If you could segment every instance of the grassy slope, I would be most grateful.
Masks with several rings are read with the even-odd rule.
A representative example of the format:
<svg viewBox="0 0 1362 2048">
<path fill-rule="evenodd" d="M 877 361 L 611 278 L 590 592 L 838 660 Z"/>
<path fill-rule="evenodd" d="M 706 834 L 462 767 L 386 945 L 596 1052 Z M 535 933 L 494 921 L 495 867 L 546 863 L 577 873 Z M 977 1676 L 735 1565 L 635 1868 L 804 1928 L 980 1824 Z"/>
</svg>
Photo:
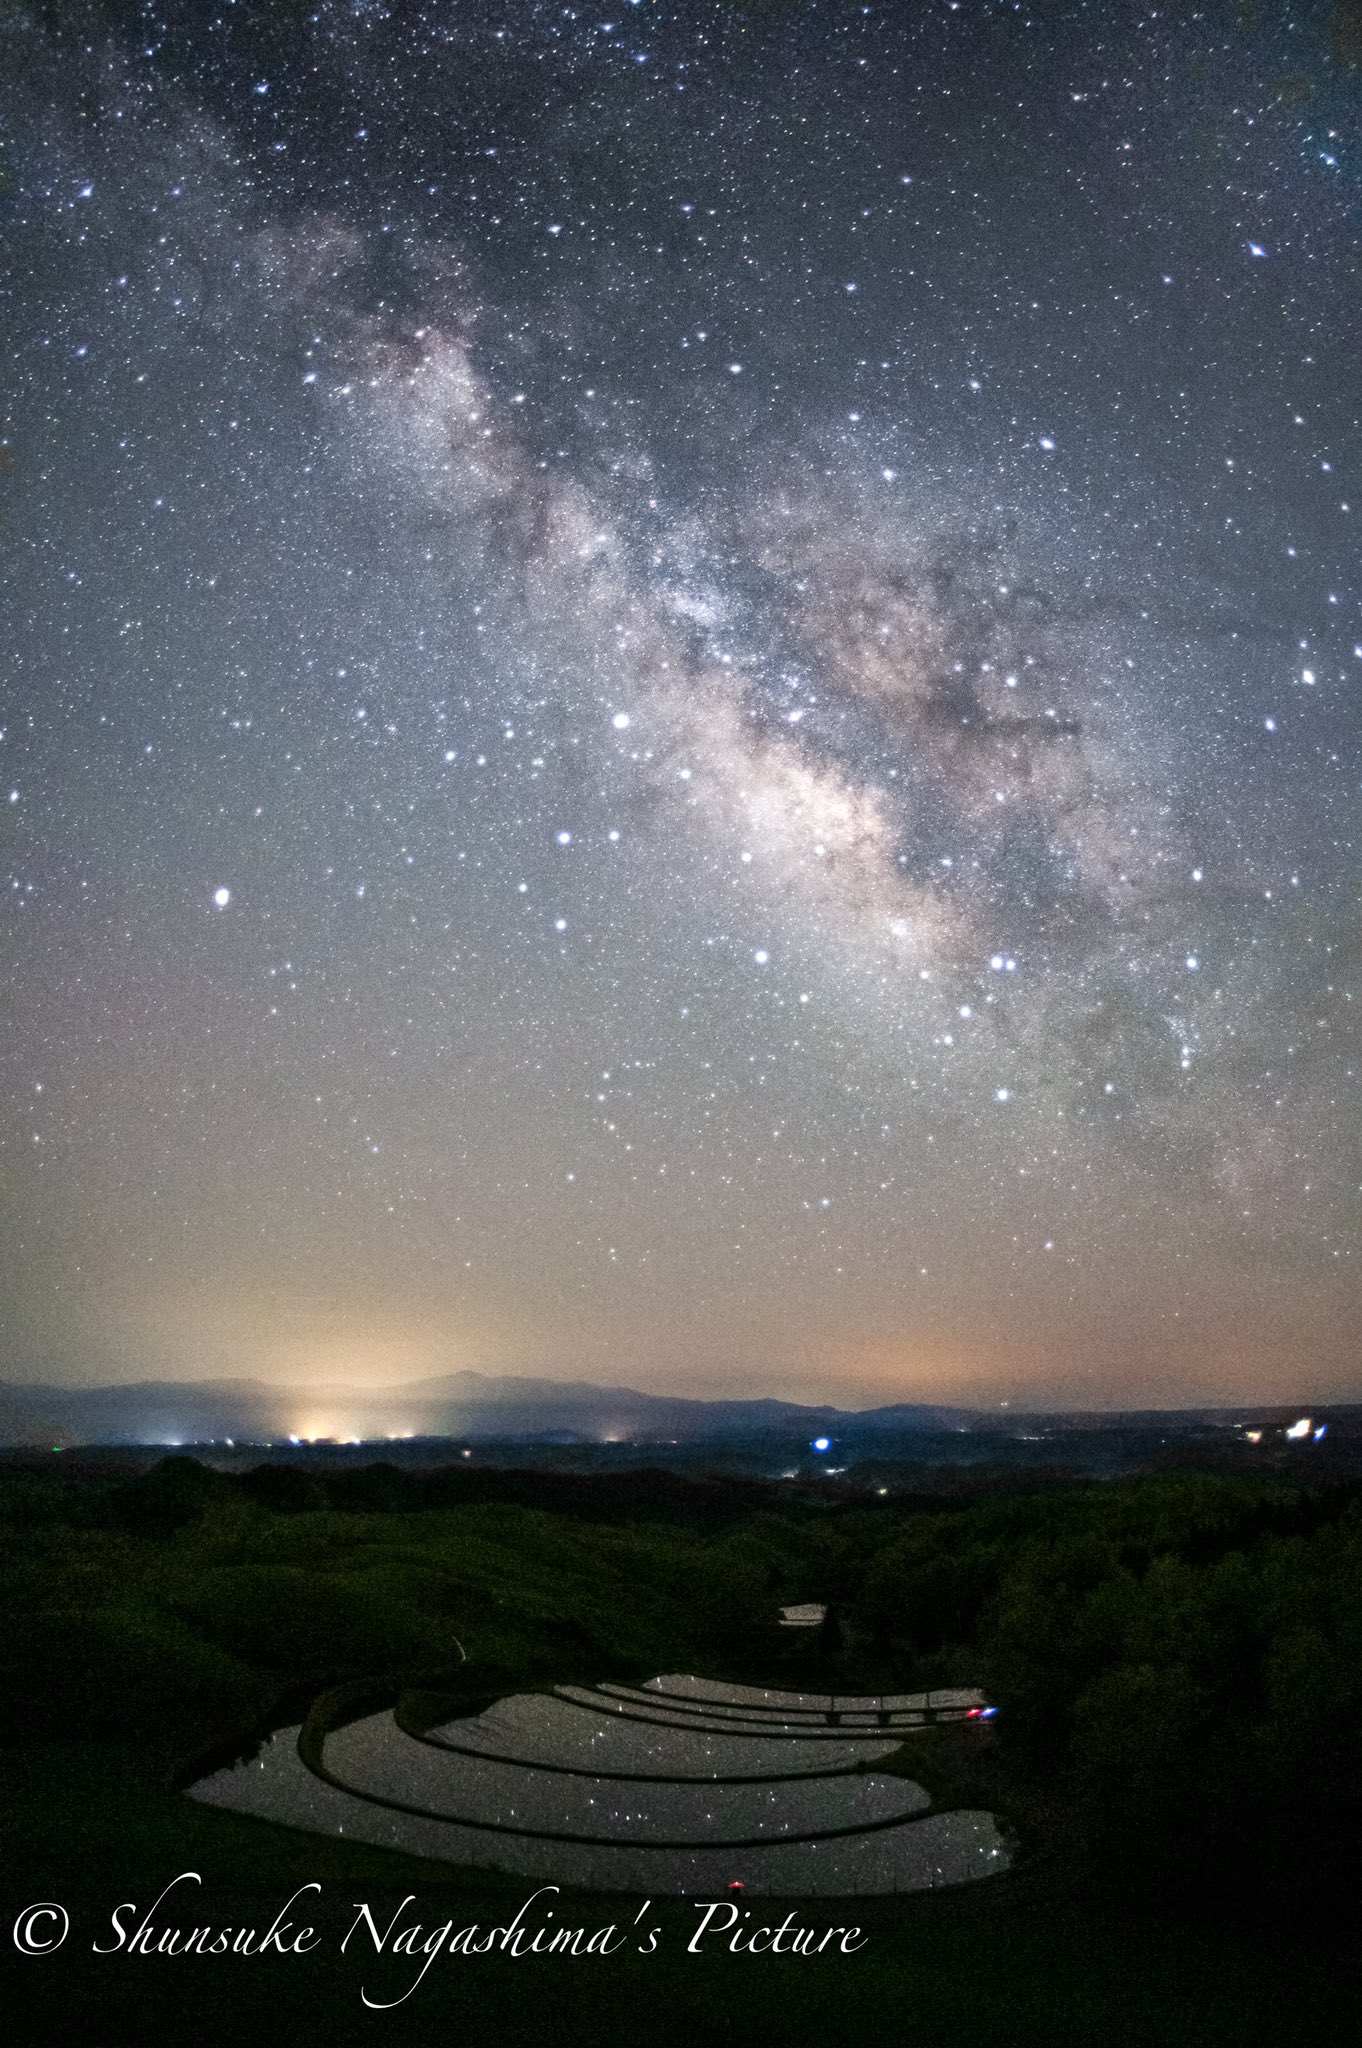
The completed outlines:
<svg viewBox="0 0 1362 2048">
<path fill-rule="evenodd" d="M 797 1908 L 803 1925 L 859 1924 L 870 1940 L 860 1953 L 800 1959 L 728 1954 L 721 1944 L 687 1954 L 696 1909 L 673 1903 L 648 1915 L 663 1931 L 657 1954 L 575 1958 L 440 1957 L 414 1995 L 391 2013 L 365 2011 L 359 1987 L 380 2000 L 399 1996 L 415 1972 L 337 1953 L 358 1901 L 368 1900 L 380 1925 L 409 1893 L 423 1927 L 503 1924 L 531 1886 L 487 1883 L 388 1854 L 213 1813 L 145 1783 L 117 1757 L 67 1749 L 36 1756 L 23 1778 L 10 1871 L 23 1872 L 22 1898 L 60 1898 L 73 1912 L 73 1935 L 60 1956 L 7 1960 L 7 2013 L 19 2043 L 67 2039 L 274 2043 L 424 2042 L 854 2042 L 1058 2044 L 1263 2044 L 1351 2039 L 1341 1970 L 1317 1979 L 1321 1957 L 1304 1957 L 1290 1944 L 1131 1919 L 1072 1901 L 961 1900 L 806 1902 Z M 109 1909 L 124 1898 L 148 1906 L 167 1878 L 189 1868 L 206 1880 L 184 1924 L 264 1925 L 298 1884 L 320 1881 L 322 1906 L 307 1916 L 327 1937 L 315 1956 L 261 1959 L 94 1956 L 88 1944 L 108 1939 Z M 638 1902 L 566 1897 L 556 1901 L 562 1921 L 590 1929 L 631 1920 Z M 781 1918 L 785 1909 L 757 1905 L 757 1918 Z"/>
</svg>

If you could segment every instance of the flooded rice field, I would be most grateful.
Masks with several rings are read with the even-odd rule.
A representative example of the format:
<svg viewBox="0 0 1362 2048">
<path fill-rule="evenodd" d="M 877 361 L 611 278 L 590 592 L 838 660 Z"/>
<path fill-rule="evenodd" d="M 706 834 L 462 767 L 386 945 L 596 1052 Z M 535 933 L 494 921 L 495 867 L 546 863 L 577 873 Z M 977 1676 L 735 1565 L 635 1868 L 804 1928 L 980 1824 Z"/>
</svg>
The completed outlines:
<svg viewBox="0 0 1362 2048">
<path fill-rule="evenodd" d="M 899 1750 L 900 1735 L 932 1720 L 974 1718 L 987 1710 L 978 1694 L 960 1691 L 875 1698 L 789 1693 L 668 1674 L 637 1688 L 611 1684 L 511 1696 L 480 1712 L 413 1735 L 388 1712 L 366 1716 L 326 1734 L 317 1770 L 299 1755 L 297 1728 L 279 1731 L 253 1758 L 198 1781 L 190 1796 L 234 1811 L 445 1861 L 582 1887 L 659 1894 L 714 1890 L 736 1883 L 755 1893 L 800 1896 L 909 1891 L 965 1881 L 1005 1870 L 1008 1853 L 994 1818 L 983 1811 L 930 1813 L 928 1795 L 909 1778 L 873 1768 Z"/>
</svg>

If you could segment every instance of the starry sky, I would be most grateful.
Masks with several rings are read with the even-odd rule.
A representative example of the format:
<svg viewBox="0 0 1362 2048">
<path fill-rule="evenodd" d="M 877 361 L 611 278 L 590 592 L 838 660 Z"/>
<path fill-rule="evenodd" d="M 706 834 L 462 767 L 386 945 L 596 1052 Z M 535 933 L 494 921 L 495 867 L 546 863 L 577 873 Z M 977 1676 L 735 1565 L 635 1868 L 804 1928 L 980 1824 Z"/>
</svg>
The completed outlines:
<svg viewBox="0 0 1362 2048">
<path fill-rule="evenodd" d="M 8 9 L 0 32 L 3 676 L 0 687 L 2 1373 L 76 1382 L 231 1374 L 381 1384 L 469 1366 L 690 1393 L 1100 1406 L 1359 1396 L 1359 750 L 1362 697 L 1358 122 L 1362 33 L 1348 10 L 832 0 L 195 4 Z"/>
</svg>

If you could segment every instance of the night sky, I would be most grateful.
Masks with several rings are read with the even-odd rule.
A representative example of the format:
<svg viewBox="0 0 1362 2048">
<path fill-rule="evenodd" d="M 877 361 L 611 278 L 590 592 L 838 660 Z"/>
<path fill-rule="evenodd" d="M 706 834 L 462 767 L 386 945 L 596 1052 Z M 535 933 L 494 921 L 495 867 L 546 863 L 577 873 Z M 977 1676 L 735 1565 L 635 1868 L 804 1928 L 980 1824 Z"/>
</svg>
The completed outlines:
<svg viewBox="0 0 1362 2048">
<path fill-rule="evenodd" d="M 1361 622 L 1359 32 L 1338 10 L 906 3 L 186 5 L 7 10 L 0 49 L 4 656 L 0 774 L 3 1374 L 80 1381 L 233 1374 L 382 1383 L 468 1366 L 712 1394 L 1094 1406 L 1358 1395 Z"/>
</svg>

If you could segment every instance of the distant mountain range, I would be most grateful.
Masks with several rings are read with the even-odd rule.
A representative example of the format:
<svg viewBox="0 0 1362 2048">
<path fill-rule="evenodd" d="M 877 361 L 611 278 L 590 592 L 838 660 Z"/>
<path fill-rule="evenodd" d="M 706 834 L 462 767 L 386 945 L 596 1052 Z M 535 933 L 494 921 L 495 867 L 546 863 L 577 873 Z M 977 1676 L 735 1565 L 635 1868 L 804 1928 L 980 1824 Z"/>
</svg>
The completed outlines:
<svg viewBox="0 0 1362 2048">
<path fill-rule="evenodd" d="M 835 1436 L 852 1428 L 861 1437 L 986 1426 L 994 1419 L 951 1407 L 905 1403 L 859 1412 L 773 1400 L 709 1400 L 653 1395 L 630 1389 L 464 1371 L 384 1389 L 308 1385 L 291 1389 L 249 1379 L 178 1383 L 152 1382 L 88 1388 L 36 1385 L 0 1386 L 0 1445 L 178 1444 L 210 1442 L 277 1443 L 290 1440 L 377 1440 L 414 1436 L 452 1437 L 469 1441 L 702 1443 L 738 1438 Z"/>
<path fill-rule="evenodd" d="M 371 1442 L 412 1437 L 567 1445 L 601 1443 L 696 1445 L 778 1440 L 789 1445 L 827 1435 L 837 1448 L 854 1443 L 862 1454 L 878 1454 L 894 1439 L 938 1432 L 998 1435 L 1040 1427 L 1049 1437 L 1060 1431 L 1220 1427 L 1248 1422 L 1287 1423 L 1313 1405 L 1100 1412 L 1026 1413 L 1016 1408 L 980 1410 L 932 1404 L 894 1404 L 862 1411 L 765 1399 L 694 1399 L 547 1379 L 489 1375 L 467 1370 L 378 1390 L 343 1385 L 286 1387 L 250 1379 L 132 1383 L 92 1388 L 0 1384 L 0 1446 L 165 1445 L 220 1443 Z M 1353 1404 L 1315 1403 L 1314 1412 L 1341 1419 L 1360 1413 Z"/>
</svg>

